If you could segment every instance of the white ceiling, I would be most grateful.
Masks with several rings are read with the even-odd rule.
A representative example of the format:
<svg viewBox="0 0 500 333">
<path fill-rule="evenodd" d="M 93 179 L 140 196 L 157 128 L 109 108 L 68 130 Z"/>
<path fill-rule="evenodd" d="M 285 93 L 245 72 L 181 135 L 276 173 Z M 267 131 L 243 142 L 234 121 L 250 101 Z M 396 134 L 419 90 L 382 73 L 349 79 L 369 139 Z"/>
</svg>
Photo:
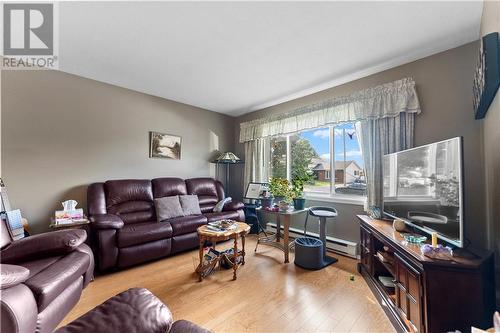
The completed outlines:
<svg viewBox="0 0 500 333">
<path fill-rule="evenodd" d="M 172 100 L 235 116 L 302 96 L 473 41 L 478 38 L 482 6 L 482 2 L 419 2 L 156 2 L 60 2 L 60 18 L 60 70 Z"/>
</svg>

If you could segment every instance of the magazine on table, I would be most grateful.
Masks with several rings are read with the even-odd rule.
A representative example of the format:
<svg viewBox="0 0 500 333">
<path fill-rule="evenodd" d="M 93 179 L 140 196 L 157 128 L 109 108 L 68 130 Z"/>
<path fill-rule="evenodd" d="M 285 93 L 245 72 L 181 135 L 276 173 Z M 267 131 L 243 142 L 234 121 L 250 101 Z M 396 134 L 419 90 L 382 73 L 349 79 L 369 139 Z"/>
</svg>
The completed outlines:
<svg viewBox="0 0 500 333">
<path fill-rule="evenodd" d="M 236 229 L 237 228 L 237 224 L 230 220 L 220 220 L 222 221 L 213 222 L 209 222 L 206 227 L 209 230 L 215 232 L 223 232 Z"/>
</svg>

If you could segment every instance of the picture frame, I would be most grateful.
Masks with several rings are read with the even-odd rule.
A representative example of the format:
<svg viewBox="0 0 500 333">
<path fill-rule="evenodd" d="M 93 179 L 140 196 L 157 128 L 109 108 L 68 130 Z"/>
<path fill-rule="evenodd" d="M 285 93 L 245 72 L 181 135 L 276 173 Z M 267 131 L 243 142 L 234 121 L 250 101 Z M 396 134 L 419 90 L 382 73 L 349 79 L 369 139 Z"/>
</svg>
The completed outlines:
<svg viewBox="0 0 500 333">
<path fill-rule="evenodd" d="M 262 199 L 266 197 L 265 192 L 269 192 L 269 185 L 268 183 L 264 183 L 250 182 L 247 186 L 247 188 L 245 194 L 245 199 Z"/>
<path fill-rule="evenodd" d="M 480 119 L 484 118 L 500 86 L 500 49 L 499 32 L 494 32 L 483 36 L 481 42 L 476 69 L 474 76 L 473 87 L 473 104 L 475 116 L 475 119 Z"/>
<path fill-rule="evenodd" d="M 181 156 L 182 139 L 180 136 L 169 134 L 151 131 L 149 134 L 149 158 L 154 158 L 180 160 Z"/>
</svg>

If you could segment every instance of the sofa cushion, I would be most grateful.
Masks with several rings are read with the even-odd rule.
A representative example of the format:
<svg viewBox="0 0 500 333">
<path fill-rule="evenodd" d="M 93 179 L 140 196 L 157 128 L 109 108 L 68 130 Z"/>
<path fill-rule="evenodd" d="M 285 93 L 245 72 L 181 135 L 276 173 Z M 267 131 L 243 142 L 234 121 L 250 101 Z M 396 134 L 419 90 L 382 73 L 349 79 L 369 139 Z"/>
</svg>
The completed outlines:
<svg viewBox="0 0 500 333">
<path fill-rule="evenodd" d="M 142 244 L 135 245 L 123 248 L 120 248 L 118 257 L 117 266 L 122 268 L 138 264 L 143 262 L 161 258 L 168 256 L 171 252 L 172 238 L 167 238 Z"/>
<path fill-rule="evenodd" d="M 151 180 L 127 179 L 129 180 L 118 180 L 108 181 L 105 183 L 106 201 L 107 213 L 118 215 L 122 219 L 125 224 L 130 223 L 137 223 L 155 219 L 155 214 L 153 200 Z"/>
<path fill-rule="evenodd" d="M 24 282 L 27 280 L 30 274 L 30 271 L 22 266 L 5 264 L 0 264 L 0 289 L 4 289 L 12 287 Z"/>
<path fill-rule="evenodd" d="M 204 213 L 204 216 L 206 216 L 208 220 L 208 222 L 213 222 L 225 219 L 239 220 L 239 216 L 238 212 L 234 211 L 222 211 L 224 212 L 214 213 L 216 212 L 208 213 Z"/>
<path fill-rule="evenodd" d="M 218 202 L 213 209 L 213 212 L 222 212 L 223 208 L 229 203 L 233 200 L 232 199 L 231 197 L 228 197 Z"/>
<path fill-rule="evenodd" d="M 187 190 L 186 185 L 184 180 L 179 178 L 157 178 L 152 180 L 153 192 L 153 197 L 158 198 L 170 196 L 183 195 L 187 194 Z"/>
<path fill-rule="evenodd" d="M 211 205 L 215 206 L 219 201 L 218 197 L 214 196 L 204 195 L 197 195 L 198 197 L 199 202 L 200 206 L 203 205 Z"/>
<path fill-rule="evenodd" d="M 192 178 L 185 181 L 186 183 L 188 194 L 192 194 L 200 196 L 211 196 L 216 198 L 216 203 L 218 200 L 218 194 L 217 189 L 214 178 Z"/>
<path fill-rule="evenodd" d="M 172 196 L 170 197 L 165 197 L 154 199 L 155 206 L 157 219 L 159 221 L 182 216 L 189 215 L 184 212 L 179 199 L 179 196 Z"/>
<path fill-rule="evenodd" d="M 193 215 L 189 216 L 180 217 L 166 220 L 164 221 L 169 222 L 172 227 L 173 231 L 173 236 L 181 235 L 189 233 L 196 232 L 197 228 L 200 226 L 207 224 L 207 218 L 202 215 Z"/>
<path fill-rule="evenodd" d="M 199 204 L 198 197 L 195 195 L 182 195 L 184 196 L 179 196 L 180 203 L 185 216 L 194 215 L 201 215 L 201 212 Z"/>
<path fill-rule="evenodd" d="M 169 238 L 173 235 L 172 226 L 168 223 L 154 221 L 150 221 L 150 222 L 125 225 L 123 228 L 118 231 L 117 236 L 117 241 L 118 247 L 122 248 L 134 245 L 146 243 L 162 239 Z"/>
<path fill-rule="evenodd" d="M 172 251 L 171 253 L 173 254 L 197 248 L 199 248 L 199 238 L 197 233 L 196 232 L 192 232 L 186 234 L 174 236 L 172 239 Z"/>
<path fill-rule="evenodd" d="M 30 271 L 30 277 L 32 277 L 53 264 L 62 258 L 64 256 L 54 256 L 52 257 L 51 257 L 35 260 L 24 262 L 19 264 L 19 265 L 24 267 Z"/>
<path fill-rule="evenodd" d="M 91 258 L 85 253 L 75 251 L 68 254 L 35 275 L 30 277 L 25 283 L 32 291 L 37 302 L 39 312 L 41 312 L 60 294 L 80 277 L 84 275 L 91 262 Z"/>
<path fill-rule="evenodd" d="M 240 210 L 244 209 L 245 206 L 244 205 L 242 202 L 233 202 L 233 201 L 228 203 L 223 207 L 223 211 L 233 211 Z"/>
<path fill-rule="evenodd" d="M 194 178 L 192 179 L 187 179 L 186 183 L 188 194 L 197 195 L 202 213 L 209 212 L 213 211 L 213 209 L 218 202 L 223 199 L 223 191 L 219 190 L 218 182 L 211 178 Z"/>
<path fill-rule="evenodd" d="M 147 201 L 129 201 L 112 206 L 108 208 L 108 213 L 116 215 L 126 224 L 131 223 L 136 223 L 143 222 L 155 219 L 154 203 Z"/>
<path fill-rule="evenodd" d="M 150 180 L 134 179 L 128 179 L 124 180 L 114 180 L 105 182 L 106 194 L 106 203 L 108 208 L 115 205 L 125 202 L 134 201 L 146 201 L 153 202 L 152 185 Z"/>
<path fill-rule="evenodd" d="M 213 211 L 215 207 L 215 204 L 200 204 L 200 209 L 202 213 L 202 214 L 214 212 Z"/>
</svg>

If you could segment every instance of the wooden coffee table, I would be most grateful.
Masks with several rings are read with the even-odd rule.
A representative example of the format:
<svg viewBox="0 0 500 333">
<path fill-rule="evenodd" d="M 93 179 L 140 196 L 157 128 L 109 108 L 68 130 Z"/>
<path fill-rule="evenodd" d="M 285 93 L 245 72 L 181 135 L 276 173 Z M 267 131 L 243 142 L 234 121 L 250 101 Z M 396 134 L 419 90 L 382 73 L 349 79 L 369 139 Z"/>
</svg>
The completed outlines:
<svg viewBox="0 0 500 333">
<path fill-rule="evenodd" d="M 242 243 L 242 249 L 241 254 L 242 260 L 241 265 L 245 264 L 245 238 L 250 230 L 250 226 L 242 222 L 236 222 L 237 226 L 236 229 L 230 230 L 223 232 L 215 232 L 209 229 L 205 226 L 201 226 L 197 230 L 199 238 L 199 256 L 200 262 L 196 270 L 199 276 L 199 281 L 202 281 L 204 277 L 208 275 L 205 272 L 211 265 L 213 269 L 218 263 L 220 266 L 220 261 L 224 255 L 220 255 L 208 264 L 204 265 L 203 263 L 204 251 L 203 252 L 204 246 L 207 241 L 211 243 L 214 250 L 217 242 L 226 241 L 230 239 L 234 239 L 233 251 L 234 249 L 233 268 L 233 280 L 236 280 L 237 276 L 236 274 L 238 266 L 240 265 L 237 261 L 238 253 L 238 238 L 241 237 Z"/>
</svg>

